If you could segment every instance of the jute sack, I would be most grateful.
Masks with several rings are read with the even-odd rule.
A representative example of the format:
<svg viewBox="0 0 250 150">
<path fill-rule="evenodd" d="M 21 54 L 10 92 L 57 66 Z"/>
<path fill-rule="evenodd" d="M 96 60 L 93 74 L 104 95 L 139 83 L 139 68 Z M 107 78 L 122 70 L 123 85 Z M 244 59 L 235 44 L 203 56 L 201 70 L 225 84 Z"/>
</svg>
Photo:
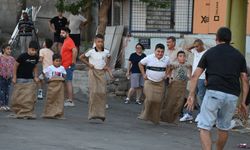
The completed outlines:
<svg viewBox="0 0 250 150">
<path fill-rule="evenodd" d="M 62 78 L 53 78 L 48 81 L 47 93 L 46 98 L 44 109 L 42 117 L 47 118 L 62 118 L 64 114 L 64 79 Z"/>
<path fill-rule="evenodd" d="M 106 96 L 106 84 L 105 75 L 105 71 L 103 70 L 90 69 L 89 72 L 89 92 L 90 90 L 89 99 L 89 104 L 88 119 L 105 118 L 105 114 Z"/>
<path fill-rule="evenodd" d="M 183 106 L 185 98 L 186 92 L 186 88 L 187 82 L 185 81 L 180 81 L 179 80 L 171 82 L 168 88 L 168 90 L 167 97 L 164 99 L 161 111 L 161 121 L 170 123 L 174 123 L 177 120 Z"/>
<path fill-rule="evenodd" d="M 160 120 L 160 113 L 162 101 L 164 94 L 164 83 L 163 81 L 159 82 L 154 82 L 150 80 L 145 80 L 144 87 L 144 91 L 145 97 L 144 104 L 142 112 L 138 118 L 144 120 L 148 120 L 156 124 L 158 124 Z"/>
<path fill-rule="evenodd" d="M 28 83 L 18 83 L 14 84 L 11 100 L 11 109 L 15 114 L 17 118 L 29 117 L 31 118 L 35 117 L 34 112 L 34 110 L 36 99 L 37 86 L 36 83 L 32 82 Z"/>
</svg>

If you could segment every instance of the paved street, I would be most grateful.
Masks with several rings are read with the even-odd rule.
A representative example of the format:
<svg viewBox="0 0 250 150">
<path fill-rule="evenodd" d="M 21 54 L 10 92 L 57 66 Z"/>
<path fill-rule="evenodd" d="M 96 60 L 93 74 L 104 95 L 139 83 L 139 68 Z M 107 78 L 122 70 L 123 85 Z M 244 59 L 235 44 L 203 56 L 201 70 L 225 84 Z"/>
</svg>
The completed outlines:
<svg viewBox="0 0 250 150">
<path fill-rule="evenodd" d="M 10 113 L 1 112 L 0 115 L 0 150 L 169 150 L 180 150 L 184 149 L 189 150 L 199 150 L 201 149 L 199 141 L 198 131 L 194 124 L 184 123 L 180 123 L 178 126 L 169 124 L 154 125 L 149 122 L 145 122 L 137 119 L 136 118 L 141 109 L 141 106 L 133 104 L 126 105 L 122 103 L 122 99 L 118 97 L 110 97 L 108 101 L 111 107 L 111 108 L 107 110 L 107 119 L 103 124 L 100 120 L 92 121 L 87 120 L 87 100 L 86 96 L 77 94 L 76 98 L 77 100 L 76 107 L 66 108 L 65 111 L 66 120 L 52 120 L 39 118 L 36 120 L 19 120 L 7 118 L 5 117 Z M 236 132 L 230 132 L 230 138 L 225 150 L 233 150 L 238 149 L 236 144 L 250 142 L 250 134 L 244 134 Z M 37 114 L 39 117 L 42 111 L 43 101 L 37 101 Z"/>
</svg>

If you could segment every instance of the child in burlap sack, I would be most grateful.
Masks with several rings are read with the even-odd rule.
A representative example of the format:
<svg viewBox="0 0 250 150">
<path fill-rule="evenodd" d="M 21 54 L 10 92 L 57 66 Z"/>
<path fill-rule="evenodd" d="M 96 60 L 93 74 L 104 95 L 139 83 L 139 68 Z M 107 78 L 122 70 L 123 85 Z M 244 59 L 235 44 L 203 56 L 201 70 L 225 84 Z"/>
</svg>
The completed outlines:
<svg viewBox="0 0 250 150">
<path fill-rule="evenodd" d="M 64 110 L 64 80 L 66 76 L 66 71 L 64 67 L 62 66 L 61 65 L 61 56 L 58 54 L 54 54 L 53 57 L 53 65 L 50 66 L 44 69 L 43 72 L 48 80 L 48 84 L 47 91 L 46 99 L 43 113 L 42 117 L 47 118 L 54 119 L 58 119 L 63 118 Z"/>
<path fill-rule="evenodd" d="M 37 65 L 39 57 L 37 55 L 37 51 L 39 46 L 37 42 L 35 41 L 31 41 L 28 48 L 27 52 L 23 53 L 18 57 L 14 66 L 13 77 L 12 82 L 13 80 L 14 87 L 12 95 L 11 110 L 15 113 L 9 117 L 21 119 L 35 119 L 36 117 L 34 113 L 34 111 L 36 99 L 37 83 L 39 82 Z"/>
<path fill-rule="evenodd" d="M 169 69 L 169 75 L 173 75 L 174 76 L 170 79 L 170 83 L 168 88 L 168 92 L 166 98 L 164 99 L 161 111 L 161 121 L 171 123 L 177 123 L 178 117 L 184 104 L 185 100 L 186 93 L 187 81 L 190 79 L 192 70 L 192 66 L 186 62 L 186 55 L 184 51 L 180 51 L 177 53 L 177 57 L 178 63 L 174 63 L 170 64 Z"/>
</svg>

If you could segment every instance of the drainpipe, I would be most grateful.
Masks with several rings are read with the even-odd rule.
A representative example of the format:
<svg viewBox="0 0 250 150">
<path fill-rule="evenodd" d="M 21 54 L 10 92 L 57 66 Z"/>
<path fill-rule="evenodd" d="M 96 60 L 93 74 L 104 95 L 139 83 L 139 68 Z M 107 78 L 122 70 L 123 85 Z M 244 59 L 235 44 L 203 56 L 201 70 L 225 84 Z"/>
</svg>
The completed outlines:
<svg viewBox="0 0 250 150">
<path fill-rule="evenodd" d="M 230 20 L 231 15 L 232 1 L 233 0 L 227 0 L 227 10 L 226 14 L 227 12 L 226 17 L 226 27 L 230 28 L 230 22 L 231 18 Z"/>
</svg>

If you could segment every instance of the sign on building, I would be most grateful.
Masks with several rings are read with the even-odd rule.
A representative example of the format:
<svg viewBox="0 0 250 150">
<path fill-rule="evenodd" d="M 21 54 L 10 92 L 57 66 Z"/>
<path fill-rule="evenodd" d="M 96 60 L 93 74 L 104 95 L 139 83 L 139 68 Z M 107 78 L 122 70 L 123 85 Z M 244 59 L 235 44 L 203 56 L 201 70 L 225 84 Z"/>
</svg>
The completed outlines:
<svg viewBox="0 0 250 150">
<path fill-rule="evenodd" d="M 222 26 L 225 26 L 226 22 L 226 12 L 227 0 L 195 0 L 194 3 L 194 16 L 193 29 L 193 33 L 205 33 L 203 34 L 212 33 L 216 33 L 217 29 Z"/>
</svg>

